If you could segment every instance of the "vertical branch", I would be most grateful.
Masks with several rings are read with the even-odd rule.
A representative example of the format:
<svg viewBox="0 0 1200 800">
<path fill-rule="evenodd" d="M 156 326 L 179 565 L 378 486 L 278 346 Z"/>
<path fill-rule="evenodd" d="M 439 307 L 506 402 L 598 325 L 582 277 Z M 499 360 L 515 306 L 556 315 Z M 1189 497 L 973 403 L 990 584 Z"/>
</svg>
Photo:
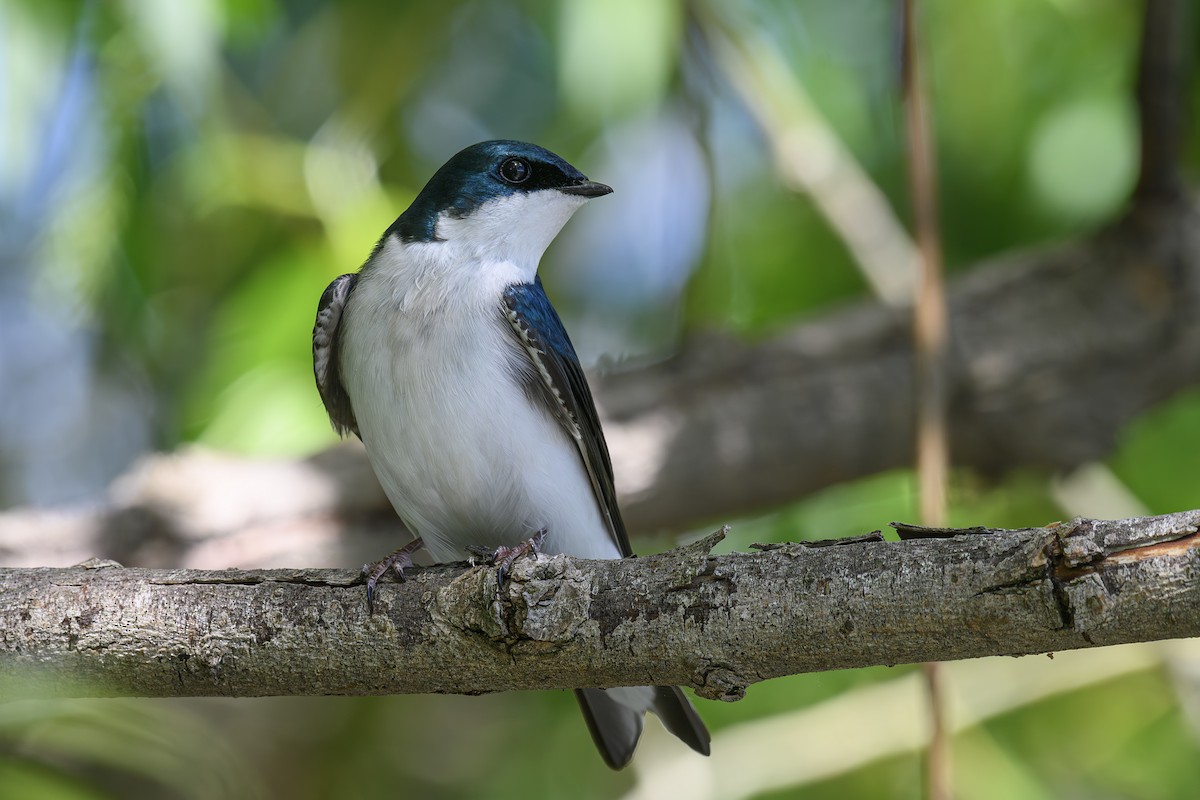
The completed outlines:
<svg viewBox="0 0 1200 800">
<path fill-rule="evenodd" d="M 946 490 L 949 460 L 946 417 L 945 364 L 948 321 L 942 273 L 942 258 L 938 217 L 937 179 L 927 95 L 922 80 L 920 51 L 917 45 L 914 19 L 916 0 L 902 0 L 902 73 L 909 168 L 908 175 L 919 259 L 919 270 L 914 306 L 916 421 L 916 453 L 920 515 L 926 526 L 940 527 L 945 524 Z M 932 800 L 947 800 L 950 796 L 951 766 L 940 665 L 927 662 L 923 667 L 930 710 L 931 732 L 926 764 L 927 796 Z"/>
<path fill-rule="evenodd" d="M 920 265 L 914 307 L 914 325 L 917 404 L 917 466 L 919 482 L 921 516 L 927 526 L 939 527 L 944 524 L 945 488 L 948 465 L 945 389 L 945 356 L 948 326 L 942 269 L 942 258 L 937 205 L 936 174 L 930 130 L 928 102 L 923 85 L 913 27 L 913 6 L 917 0 L 903 0 L 904 51 L 902 65 L 909 168 L 908 176 Z"/>
<path fill-rule="evenodd" d="M 1184 196 L 1184 185 L 1179 172 L 1178 164 L 1186 123 L 1187 106 L 1181 99 L 1186 92 L 1188 49 L 1190 22 L 1189 4 L 1181 0 L 1146 0 L 1135 90 L 1139 122 L 1140 144 L 1140 172 L 1134 195 L 1135 205 L 1150 201 L 1172 201 Z"/>
<path fill-rule="evenodd" d="M 943 664 L 939 662 L 924 662 L 922 666 L 922 676 L 925 684 L 931 725 L 925 763 L 926 781 L 926 795 L 929 800 L 951 800 L 952 769 L 951 753 L 949 746 L 949 732 L 945 711 L 946 697 L 943 684 Z"/>
</svg>

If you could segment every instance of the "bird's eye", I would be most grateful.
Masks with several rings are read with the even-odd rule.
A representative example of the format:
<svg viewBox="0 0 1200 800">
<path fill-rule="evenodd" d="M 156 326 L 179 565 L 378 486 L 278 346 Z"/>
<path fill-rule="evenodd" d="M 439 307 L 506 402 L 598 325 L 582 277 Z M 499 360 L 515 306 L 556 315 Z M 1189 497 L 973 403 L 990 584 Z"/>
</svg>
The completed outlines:
<svg viewBox="0 0 1200 800">
<path fill-rule="evenodd" d="M 513 184 L 519 184 L 528 180 L 532 173 L 532 168 L 527 160 L 513 157 L 506 160 L 499 166 L 499 173 L 501 178 L 508 183 Z"/>
</svg>

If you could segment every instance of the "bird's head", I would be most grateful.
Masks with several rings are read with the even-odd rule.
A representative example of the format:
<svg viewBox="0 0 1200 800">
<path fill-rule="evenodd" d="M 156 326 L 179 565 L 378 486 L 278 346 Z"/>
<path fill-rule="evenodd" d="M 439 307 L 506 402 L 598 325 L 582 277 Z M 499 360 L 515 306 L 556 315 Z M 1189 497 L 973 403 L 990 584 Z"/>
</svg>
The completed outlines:
<svg viewBox="0 0 1200 800">
<path fill-rule="evenodd" d="M 433 176 L 407 210 L 396 221 L 386 235 L 398 235 L 403 242 L 444 242 L 499 258 L 514 260 L 523 266 L 532 259 L 532 267 L 572 214 L 588 199 L 611 193 L 610 186 L 589 181 L 581 172 L 559 156 L 539 146 L 512 140 L 492 140 L 473 145 L 452 156 Z"/>
</svg>

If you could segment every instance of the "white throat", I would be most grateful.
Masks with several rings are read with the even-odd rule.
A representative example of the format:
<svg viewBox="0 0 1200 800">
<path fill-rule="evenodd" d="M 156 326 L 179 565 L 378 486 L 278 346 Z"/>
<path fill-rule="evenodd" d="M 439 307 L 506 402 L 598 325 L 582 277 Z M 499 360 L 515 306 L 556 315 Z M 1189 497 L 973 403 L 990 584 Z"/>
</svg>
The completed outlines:
<svg viewBox="0 0 1200 800">
<path fill-rule="evenodd" d="M 354 307 L 348 312 L 353 328 L 356 318 L 364 320 L 363 324 L 391 324 L 389 316 L 398 312 L 409 320 L 439 321 L 450 326 L 446 335 L 472 325 L 494 326 L 502 292 L 510 285 L 534 282 L 541 257 L 560 229 L 587 198 L 565 194 L 552 189 L 489 200 L 461 219 L 443 211 L 438 217 L 433 241 L 404 242 L 397 236 L 389 236 L 364 268 L 354 294 Z"/>
<path fill-rule="evenodd" d="M 476 261 L 510 263 L 527 283 L 534 279 L 539 261 L 551 242 L 577 209 L 585 203 L 587 198 L 563 193 L 556 190 L 540 190 L 529 193 L 519 193 L 487 201 L 463 218 L 457 218 L 444 211 L 439 215 L 435 231 L 440 246 L 446 247 L 462 259 Z"/>
</svg>

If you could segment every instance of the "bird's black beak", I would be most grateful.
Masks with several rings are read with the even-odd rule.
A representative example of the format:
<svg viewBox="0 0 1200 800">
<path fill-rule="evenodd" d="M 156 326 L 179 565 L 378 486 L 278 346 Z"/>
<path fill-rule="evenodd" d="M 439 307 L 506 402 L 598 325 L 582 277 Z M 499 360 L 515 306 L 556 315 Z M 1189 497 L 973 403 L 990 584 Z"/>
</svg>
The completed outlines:
<svg viewBox="0 0 1200 800">
<path fill-rule="evenodd" d="M 612 188 L 604 184 L 585 180 L 585 181 L 572 185 L 561 187 L 560 191 L 569 194 L 590 198 L 606 195 L 613 192 Z"/>
</svg>

